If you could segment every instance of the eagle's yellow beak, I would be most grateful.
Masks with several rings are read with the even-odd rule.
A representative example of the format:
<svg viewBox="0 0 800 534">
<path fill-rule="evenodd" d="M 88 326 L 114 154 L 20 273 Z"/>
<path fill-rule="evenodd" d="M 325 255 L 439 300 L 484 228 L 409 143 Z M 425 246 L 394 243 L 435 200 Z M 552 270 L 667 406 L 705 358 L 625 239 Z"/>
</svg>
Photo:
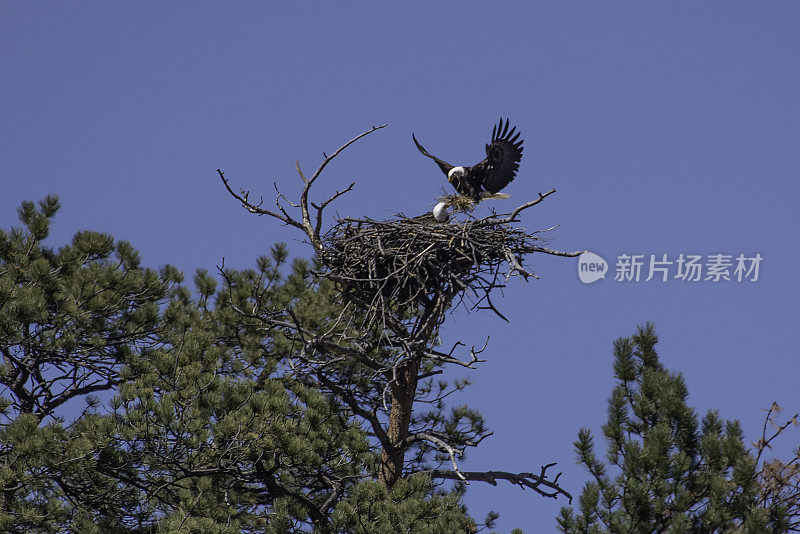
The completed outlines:
<svg viewBox="0 0 800 534">
<path fill-rule="evenodd" d="M 450 170 L 448 174 L 448 181 L 452 184 L 456 177 L 462 177 L 465 175 L 465 171 L 464 167 L 458 166 Z"/>
</svg>

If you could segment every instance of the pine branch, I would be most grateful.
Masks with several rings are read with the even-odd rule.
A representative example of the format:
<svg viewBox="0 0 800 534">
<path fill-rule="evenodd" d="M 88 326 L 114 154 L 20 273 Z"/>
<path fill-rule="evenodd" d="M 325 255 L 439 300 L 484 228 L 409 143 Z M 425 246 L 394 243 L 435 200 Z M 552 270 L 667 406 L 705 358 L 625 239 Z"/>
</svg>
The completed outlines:
<svg viewBox="0 0 800 534">
<path fill-rule="evenodd" d="M 559 495 L 566 496 L 571 504 L 572 498 L 571 494 L 558 485 L 558 480 L 561 475 L 561 472 L 552 480 L 547 479 L 547 470 L 557 464 L 552 463 L 542 466 L 539 476 L 529 472 L 515 473 L 503 471 L 486 471 L 482 472 L 470 471 L 457 471 L 436 469 L 419 472 L 428 475 L 432 478 L 486 482 L 496 487 L 498 480 L 506 480 L 523 488 L 532 489 L 543 496 L 556 499 Z"/>
</svg>

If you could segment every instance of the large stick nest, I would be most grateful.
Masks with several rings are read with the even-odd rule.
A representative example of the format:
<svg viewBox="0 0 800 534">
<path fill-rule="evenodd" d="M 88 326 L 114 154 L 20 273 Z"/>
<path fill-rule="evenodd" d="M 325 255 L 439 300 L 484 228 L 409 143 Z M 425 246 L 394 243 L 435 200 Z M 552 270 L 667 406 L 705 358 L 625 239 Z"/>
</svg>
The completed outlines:
<svg viewBox="0 0 800 534">
<path fill-rule="evenodd" d="M 411 218 L 399 215 L 395 219 L 380 221 L 369 219 L 340 218 L 323 237 L 324 250 L 322 259 L 328 268 L 328 278 L 341 283 L 344 297 L 368 309 L 371 320 L 389 311 L 396 317 L 410 310 L 440 301 L 448 305 L 455 299 L 458 304 L 466 297 L 473 303 L 473 308 L 483 304 L 499 313 L 492 305 L 489 296 L 490 290 L 503 286 L 511 275 L 533 276 L 522 266 L 525 255 L 540 250 L 543 238 L 493 218 L 468 220 L 461 222 L 439 223 L 426 216 Z"/>
</svg>

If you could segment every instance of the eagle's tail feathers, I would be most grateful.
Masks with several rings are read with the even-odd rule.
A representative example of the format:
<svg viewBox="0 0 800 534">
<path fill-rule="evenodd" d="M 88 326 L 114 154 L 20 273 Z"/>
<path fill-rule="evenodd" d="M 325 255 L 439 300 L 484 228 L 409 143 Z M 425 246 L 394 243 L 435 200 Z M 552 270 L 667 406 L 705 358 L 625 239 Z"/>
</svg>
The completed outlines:
<svg viewBox="0 0 800 534">
<path fill-rule="evenodd" d="M 483 191 L 481 194 L 481 198 L 482 200 L 493 199 L 508 199 L 512 196 L 511 195 L 503 193 L 497 193 L 493 194 L 487 191 Z"/>
</svg>

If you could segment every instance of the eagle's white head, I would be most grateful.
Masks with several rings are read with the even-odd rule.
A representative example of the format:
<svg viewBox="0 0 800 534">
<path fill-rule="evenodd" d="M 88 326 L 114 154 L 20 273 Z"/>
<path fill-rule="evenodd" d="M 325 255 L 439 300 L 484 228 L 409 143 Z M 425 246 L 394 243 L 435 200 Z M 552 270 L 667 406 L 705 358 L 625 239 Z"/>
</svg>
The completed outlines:
<svg viewBox="0 0 800 534">
<path fill-rule="evenodd" d="M 435 220 L 439 222 L 446 222 L 449 220 L 450 216 L 447 210 L 447 206 L 445 202 L 439 202 L 433 209 L 432 213 Z"/>
<path fill-rule="evenodd" d="M 458 178 L 462 178 L 466 173 L 465 168 L 461 166 L 456 166 L 449 171 L 448 176 L 448 181 L 452 183 L 454 179 Z"/>
</svg>

